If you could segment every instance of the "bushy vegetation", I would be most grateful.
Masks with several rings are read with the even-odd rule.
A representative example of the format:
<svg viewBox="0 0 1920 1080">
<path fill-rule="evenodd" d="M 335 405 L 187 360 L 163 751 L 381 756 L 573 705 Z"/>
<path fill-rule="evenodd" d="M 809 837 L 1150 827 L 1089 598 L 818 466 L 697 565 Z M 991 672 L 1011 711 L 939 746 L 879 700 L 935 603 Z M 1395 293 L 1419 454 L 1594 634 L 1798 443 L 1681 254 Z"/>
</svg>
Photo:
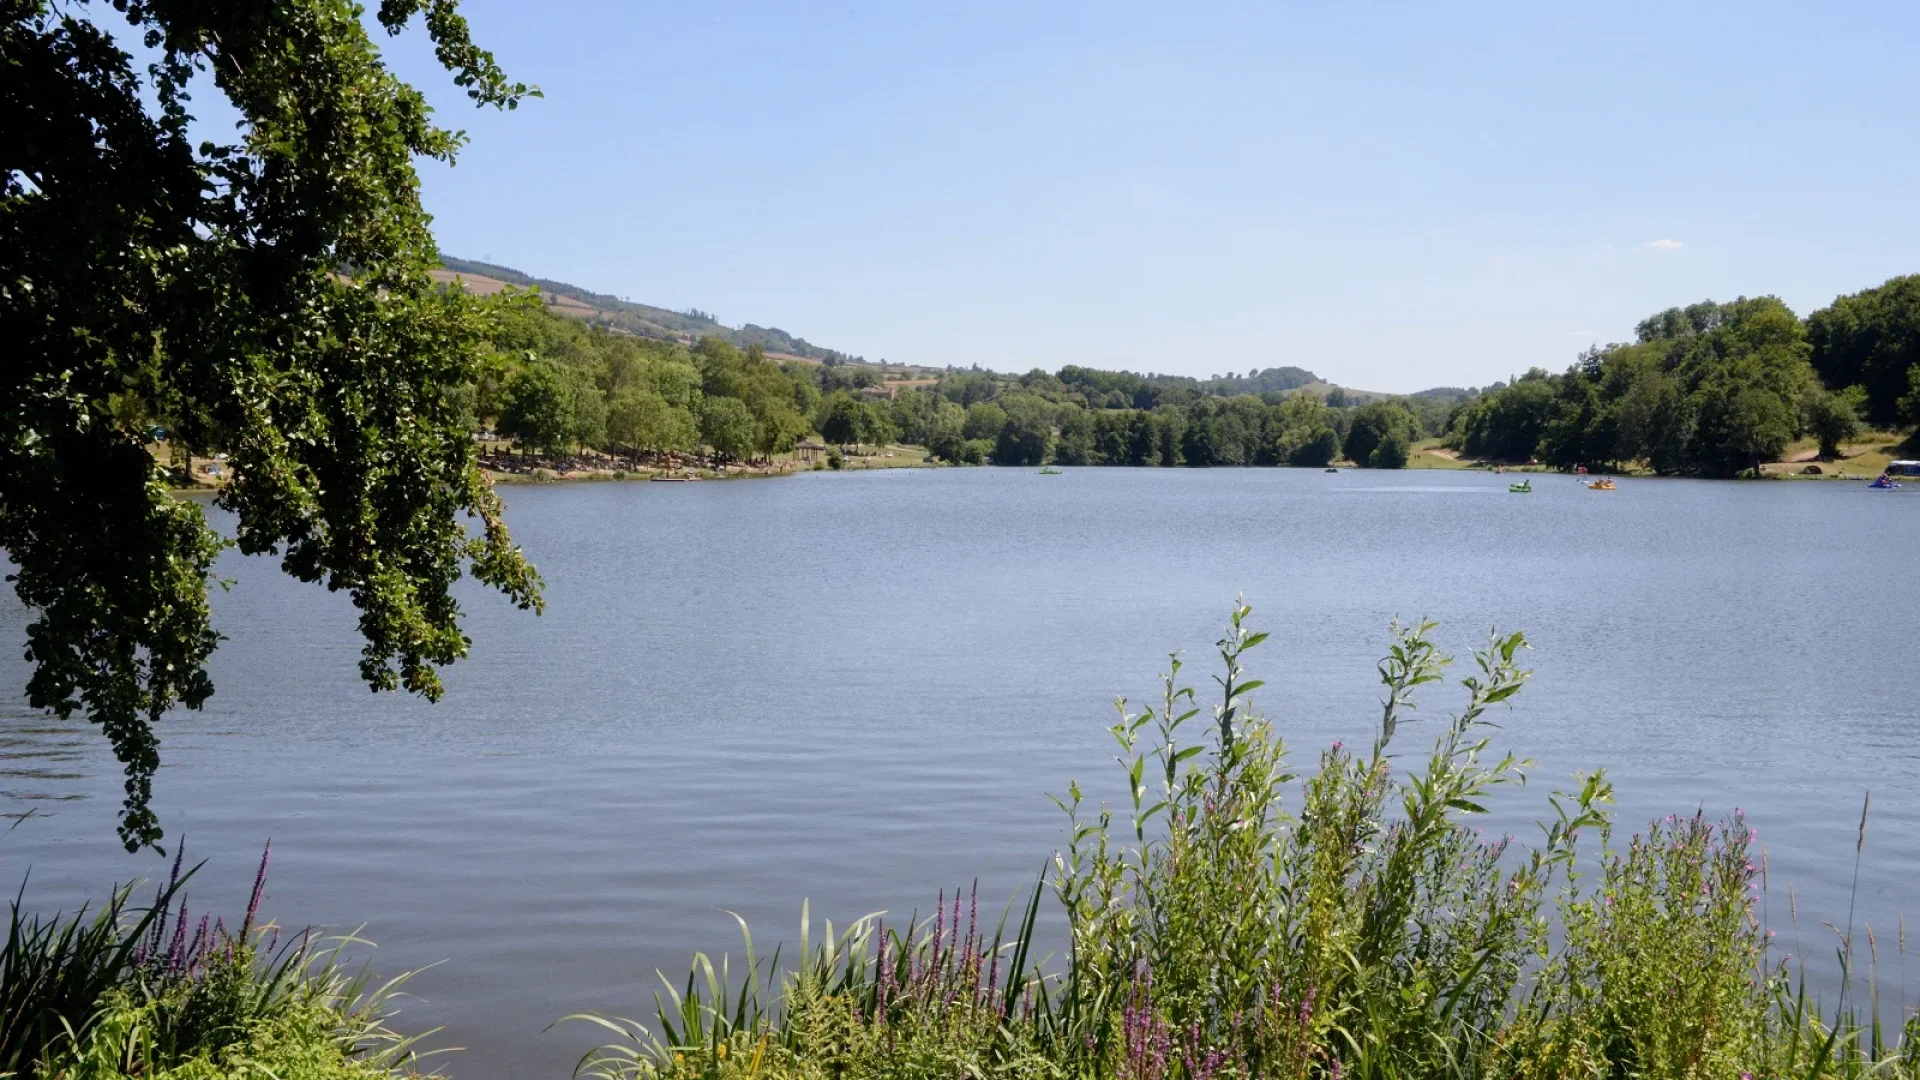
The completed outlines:
<svg viewBox="0 0 1920 1080">
<path fill-rule="evenodd" d="M 1204 708 L 1174 659 L 1153 708 L 1122 713 L 1112 729 L 1131 799 L 1118 810 L 1091 807 L 1077 783 L 1057 800 L 1068 816 L 1067 841 L 1011 928 L 982 926 L 976 898 L 939 900 L 932 917 L 894 926 L 875 915 L 801 947 L 792 971 L 748 954 L 736 982 L 727 964 L 699 956 L 684 987 L 664 990 L 653 1024 L 585 1016 L 618 1036 L 582 1060 L 580 1074 L 614 1080 L 648 1077 L 1048 1077 L 1201 1080 L 1236 1078 L 1780 1078 L 1920 1076 L 1920 1026 L 1887 1036 L 1876 1021 L 1858 1023 L 1845 991 L 1823 1019 L 1771 949 L 1759 920 L 1753 834 L 1743 819 L 1670 818 L 1620 841 L 1607 810 L 1612 789 L 1597 771 L 1551 797 L 1537 844 L 1484 836 L 1473 824 L 1491 796 L 1522 781 L 1530 763 L 1492 748 L 1492 714 L 1523 688 L 1520 634 L 1497 635 L 1473 659 L 1460 712 L 1416 726 L 1415 691 L 1440 681 L 1449 660 L 1432 644 L 1433 625 L 1397 626 L 1380 671 L 1384 705 L 1371 747 L 1330 746 L 1299 776 L 1274 725 L 1252 709 L 1243 659 L 1261 640 L 1238 607 L 1219 646 L 1218 699 Z M 1070 940 L 1062 966 L 1050 971 L 1031 952 L 1043 891 L 1063 906 Z M 1408 735 L 1430 726 L 1432 743 L 1403 769 Z"/>
<path fill-rule="evenodd" d="M 0 1076 L 31 1080 L 235 1080 L 271 1077 L 304 1080 L 367 1080 L 413 1071 L 413 1042 L 387 1029 L 389 1000 L 404 978 L 375 986 L 364 971 L 348 971 L 341 962 L 351 937 L 323 942 L 306 933 L 282 942 L 277 928 L 255 923 L 267 869 L 264 857 L 248 909 L 236 928 L 187 906 L 178 858 L 171 879 L 146 909 L 133 907 L 131 886 L 117 889 L 98 912 L 43 918 L 27 914 L 16 897 L 0 962 Z"/>
</svg>

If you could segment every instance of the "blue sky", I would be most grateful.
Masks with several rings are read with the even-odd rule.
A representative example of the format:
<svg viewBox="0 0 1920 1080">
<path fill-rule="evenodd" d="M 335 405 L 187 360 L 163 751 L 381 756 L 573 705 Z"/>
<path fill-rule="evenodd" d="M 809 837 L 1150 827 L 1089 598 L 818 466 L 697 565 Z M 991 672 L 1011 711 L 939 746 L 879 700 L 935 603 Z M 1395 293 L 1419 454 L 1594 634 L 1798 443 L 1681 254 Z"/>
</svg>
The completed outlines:
<svg viewBox="0 0 1920 1080">
<path fill-rule="evenodd" d="M 422 167 L 442 249 L 651 303 L 769 325 L 873 359 L 1019 370 L 1072 363 L 1199 375 L 1295 363 L 1345 385 L 1388 391 L 1486 383 L 1534 365 L 1563 368 L 1586 343 L 1627 339 L 1636 320 L 1669 305 L 1772 292 L 1803 313 L 1896 274 L 1920 271 L 1920 151 L 1911 117 L 1920 95 L 1920 5 L 1491 4 L 1443 5 L 802 4 L 465 1 L 477 38 L 547 97 L 508 114 L 475 113 L 434 69 L 419 32 L 390 45 L 391 60 L 475 140 L 454 168 Z"/>
</svg>

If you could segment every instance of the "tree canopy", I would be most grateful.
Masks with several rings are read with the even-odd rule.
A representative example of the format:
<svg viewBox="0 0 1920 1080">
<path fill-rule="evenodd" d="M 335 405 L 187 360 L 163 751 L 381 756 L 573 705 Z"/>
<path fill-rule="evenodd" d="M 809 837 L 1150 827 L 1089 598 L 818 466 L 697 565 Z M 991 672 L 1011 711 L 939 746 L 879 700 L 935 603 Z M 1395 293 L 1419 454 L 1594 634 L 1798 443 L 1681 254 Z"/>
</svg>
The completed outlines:
<svg viewBox="0 0 1920 1080">
<path fill-rule="evenodd" d="M 1355 410 L 1345 447 L 1348 457 L 1362 467 L 1396 469 L 1406 467 L 1412 443 L 1419 438 L 1418 421 L 1410 409 L 1397 402 L 1371 402 Z"/>
<path fill-rule="evenodd" d="M 1806 321 L 1812 364 L 1826 385 L 1836 389 L 1858 385 L 1864 388 L 1863 418 L 1886 427 L 1903 422 L 1920 423 L 1920 418 L 1903 416 L 1900 405 L 1920 364 L 1920 274 L 1893 278 L 1880 286 L 1837 298 L 1830 307 L 1814 312 Z"/>
<path fill-rule="evenodd" d="M 1844 414 L 1858 399 L 1854 394 L 1825 392 L 1808 362 L 1807 328 L 1779 299 L 1762 297 L 1668 309 L 1639 323 L 1636 342 L 1590 350 L 1561 376 L 1535 369 L 1506 387 L 1472 400 L 1457 409 L 1449 439 L 1468 454 L 1503 460 L 1539 459 L 1557 467 L 1610 466 L 1643 460 L 1657 472 L 1730 477 L 1779 456 L 1791 441 L 1807 431 L 1820 431 L 1835 445 L 1851 431 Z"/>
<path fill-rule="evenodd" d="M 0 331 L 10 356 L 0 374 L 0 541 L 16 566 L 11 582 L 34 616 L 26 635 L 32 705 L 99 723 L 127 774 L 119 835 L 130 849 L 162 840 L 149 798 L 160 751 L 153 727 L 173 705 L 200 706 L 214 690 L 204 667 L 219 638 L 210 623 L 206 585 L 223 545 L 194 503 L 171 496 L 167 471 L 145 445 L 156 426 L 180 450 L 229 454 L 231 479 L 216 501 L 234 514 L 234 544 L 245 553 L 276 553 L 288 574 L 352 594 L 365 643 L 359 668 L 371 687 L 440 695 L 437 669 L 467 652 L 451 585 L 467 572 L 526 607 L 539 606 L 539 581 L 503 528 L 499 503 L 478 468 L 467 424 L 483 358 L 487 306 L 432 284 L 437 255 L 418 196 L 415 157 L 452 161 L 463 136 L 433 125 L 422 94 L 386 69 L 356 6 L 324 0 L 118 0 L 111 4 L 0 1 Z M 476 104 L 511 109 L 529 93 L 474 44 L 453 0 L 381 0 L 375 17 L 389 34 L 422 17 L 439 59 Z M 210 86 L 239 114 L 238 136 L 195 143 L 190 98 Z M 143 68 L 115 41 L 110 23 L 142 42 L 152 62 Z"/>
</svg>

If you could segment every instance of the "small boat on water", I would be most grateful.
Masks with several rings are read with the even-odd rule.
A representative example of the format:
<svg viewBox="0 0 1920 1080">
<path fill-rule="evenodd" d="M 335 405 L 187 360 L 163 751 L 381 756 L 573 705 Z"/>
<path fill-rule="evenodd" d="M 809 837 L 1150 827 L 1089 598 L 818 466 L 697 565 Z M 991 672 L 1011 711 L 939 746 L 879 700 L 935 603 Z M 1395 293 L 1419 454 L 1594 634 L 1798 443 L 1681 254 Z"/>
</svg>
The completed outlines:
<svg viewBox="0 0 1920 1080">
<path fill-rule="evenodd" d="M 1324 472 L 1329 473 L 1337 473 L 1341 470 L 1333 467 L 1328 467 L 1324 469 Z"/>
<path fill-rule="evenodd" d="M 1883 473 L 1868 485 L 1869 489 L 1890 490 L 1898 489 L 1902 486 L 1899 482 L 1894 481 L 1887 473 Z"/>
<path fill-rule="evenodd" d="M 1589 490 L 1604 491 L 1611 491 L 1616 489 L 1616 484 L 1611 478 L 1601 478 L 1585 484 Z"/>
<path fill-rule="evenodd" d="M 1510 484 L 1508 490 L 1512 493 L 1532 493 L 1530 478 L 1518 483 Z"/>
<path fill-rule="evenodd" d="M 1039 469 L 1039 475 L 1062 475 L 1062 470 L 1050 466 Z"/>
<path fill-rule="evenodd" d="M 696 476 L 684 475 L 655 474 L 651 479 L 652 482 L 692 482 L 700 479 Z"/>
</svg>

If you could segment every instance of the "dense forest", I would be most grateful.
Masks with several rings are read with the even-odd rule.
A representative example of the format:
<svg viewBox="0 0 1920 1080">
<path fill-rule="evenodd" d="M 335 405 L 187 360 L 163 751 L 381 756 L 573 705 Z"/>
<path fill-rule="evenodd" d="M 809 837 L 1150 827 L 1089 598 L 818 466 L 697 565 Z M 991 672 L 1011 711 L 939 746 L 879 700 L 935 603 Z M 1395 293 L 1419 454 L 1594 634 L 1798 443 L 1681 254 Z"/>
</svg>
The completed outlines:
<svg viewBox="0 0 1920 1080">
<path fill-rule="evenodd" d="M 707 334 L 692 345 L 627 333 L 555 314 L 526 294 L 505 298 L 494 335 L 493 361 L 466 403 L 473 424 L 543 454 L 562 455 L 584 448 L 644 456 L 706 452 L 723 462 L 779 455 L 814 437 L 845 448 L 897 442 L 922 446 L 940 460 L 964 464 L 1166 466 L 1324 466 L 1343 459 L 1364 467 L 1402 468 L 1422 439 L 1438 439 L 1472 459 L 1606 470 L 1643 466 L 1664 474 L 1734 476 L 1779 456 L 1794 439 L 1814 436 L 1829 455 L 1869 424 L 1890 427 L 1920 420 L 1920 277 L 1909 277 L 1841 299 L 1803 320 L 1771 296 L 1669 309 L 1639 323 L 1635 342 L 1591 348 L 1559 375 L 1540 369 L 1486 388 L 1439 388 L 1397 398 L 1342 390 L 1295 366 L 1200 378 L 1068 366 L 1016 375 L 953 368 L 934 381 L 897 380 L 834 355 L 819 363 L 772 359 L 766 346 Z"/>
<path fill-rule="evenodd" d="M 871 368 L 840 363 L 774 362 L 758 344 L 742 349 L 716 336 L 687 345 L 623 333 L 552 313 L 527 294 L 507 299 L 496 318 L 491 364 L 462 403 L 475 430 L 491 430 L 531 451 L 558 457 L 584 449 L 651 456 L 707 450 L 720 460 L 747 460 L 783 453 L 812 436 L 843 447 L 902 442 L 926 447 L 936 458 L 957 463 L 1116 465 L 1326 465 L 1345 452 L 1366 464 L 1403 465 L 1413 441 L 1444 432 L 1454 398 L 1329 402 L 1327 396 L 1276 388 L 1257 394 L 1229 392 L 1239 386 L 1301 387 L 1317 381 L 1310 372 L 1285 367 L 1202 380 L 1067 367 L 1056 375 L 1037 370 L 1018 377 L 956 369 L 927 387 L 884 383 Z"/>
<path fill-rule="evenodd" d="M 1448 443 L 1468 456 L 1507 461 L 1536 459 L 1555 467 L 1624 468 L 1643 464 L 1659 474 L 1735 476 L 1779 456 L 1796 438 L 1817 438 L 1821 457 L 1833 457 L 1868 424 L 1889 428 L 1920 423 L 1920 276 L 1908 276 L 1836 301 L 1803 321 L 1773 296 L 1668 309 L 1639 323 L 1635 342 L 1590 349 L 1561 375 L 1535 368 L 1509 385 L 1459 406 L 1447 430 Z"/>
</svg>

